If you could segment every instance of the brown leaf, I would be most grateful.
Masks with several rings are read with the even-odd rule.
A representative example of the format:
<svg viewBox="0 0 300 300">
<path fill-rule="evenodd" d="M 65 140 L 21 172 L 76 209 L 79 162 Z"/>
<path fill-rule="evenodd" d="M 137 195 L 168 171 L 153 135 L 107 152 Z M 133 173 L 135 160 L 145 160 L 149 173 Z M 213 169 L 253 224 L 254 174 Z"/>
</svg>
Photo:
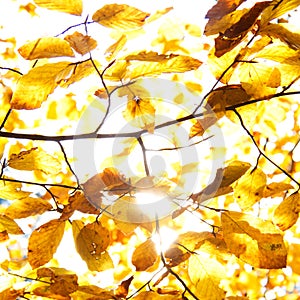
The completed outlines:
<svg viewBox="0 0 300 300">
<path fill-rule="evenodd" d="M 95 12 L 92 17 L 93 21 L 97 22 L 102 25 L 110 28 L 127 30 L 130 29 L 134 29 L 140 27 L 144 25 L 145 20 L 150 14 L 144 12 L 128 5 L 124 4 L 107 4 L 100 9 Z"/>
<path fill-rule="evenodd" d="M 24 289 L 20 289 L 16 290 L 11 288 L 8 288 L 0 292 L 0 300 L 15 300 L 19 298 L 19 296 L 23 296 L 25 291 Z"/>
<path fill-rule="evenodd" d="M 288 191 L 289 189 L 293 189 L 293 186 L 290 184 L 289 184 L 282 182 L 274 182 L 272 183 L 267 185 L 264 190 L 263 197 L 270 197 L 275 196 L 284 192 Z"/>
<path fill-rule="evenodd" d="M 6 231 L 7 233 L 14 234 L 24 234 L 24 233 L 17 223 L 14 220 L 7 216 L 3 214 L 0 214 L 0 232 L 2 232 Z"/>
<path fill-rule="evenodd" d="M 41 149 L 36 147 L 25 151 L 21 151 L 20 153 L 11 155 L 8 161 L 8 166 L 15 169 L 20 170 L 24 170 L 28 171 L 39 170 L 46 174 L 51 174 L 55 175 L 61 171 L 61 164 L 58 159 L 45 152 Z"/>
<path fill-rule="evenodd" d="M 229 250 L 242 260 L 251 265 L 258 268 L 275 269 L 283 268 L 286 266 L 287 254 L 287 250 L 281 232 L 269 221 L 265 221 L 259 218 L 238 212 L 225 212 L 221 214 L 222 227 L 225 241 Z"/>
<path fill-rule="evenodd" d="M 62 295 L 63 296 L 67 296 L 74 292 L 78 289 L 78 278 L 76 274 L 64 274 L 60 275 L 55 275 L 52 279 L 52 281 L 50 287 L 50 291 L 54 294 Z"/>
<path fill-rule="evenodd" d="M 132 264 L 136 267 L 136 271 L 145 271 L 155 263 L 158 257 L 157 251 L 156 250 L 155 243 L 150 239 L 147 240 L 147 241 L 139 245 L 134 251 L 132 257 Z"/>
<path fill-rule="evenodd" d="M 234 189 L 234 197 L 239 205 L 243 210 L 251 208 L 254 204 L 258 202 L 263 196 L 264 190 L 266 186 L 266 176 L 260 169 L 256 168 L 254 171 L 252 170 L 246 172 L 239 180 L 236 185 Z"/>
<path fill-rule="evenodd" d="M 97 47 L 97 41 L 87 35 L 83 35 L 83 34 L 78 32 L 74 32 L 72 35 L 68 35 L 64 38 L 71 46 L 76 52 L 82 55 L 83 55 L 89 52 Z"/>
<path fill-rule="evenodd" d="M 51 10 L 55 10 L 71 14 L 80 16 L 82 12 L 83 7 L 82 6 L 82 0 L 50 0 L 52 1 L 44 0 L 34 0 L 35 4 L 36 4 L 41 7 L 46 8 Z"/>
<path fill-rule="evenodd" d="M 25 217 L 33 216 L 39 214 L 43 214 L 43 213 L 52 209 L 52 205 L 48 202 L 45 200 L 38 198 L 32 198 L 28 197 L 21 200 L 17 200 L 12 203 L 5 211 L 5 214 L 11 218 L 14 219 L 27 218 Z"/>
<path fill-rule="evenodd" d="M 25 44 L 18 49 L 19 52 L 22 57 L 28 60 L 38 59 L 45 58 L 60 57 L 64 56 L 73 57 L 74 55 L 73 51 L 71 48 L 69 43 L 59 38 L 55 37 L 47 37 L 43 38 L 40 38 Z"/>
<path fill-rule="evenodd" d="M 234 24 L 229 28 L 227 28 L 223 35 L 222 32 L 216 40 L 215 38 L 215 56 L 220 57 L 231 50 L 235 47 L 241 42 L 248 32 L 253 26 L 260 15 L 264 9 L 270 5 L 270 1 L 260 2 L 255 4 L 249 11 L 242 16 L 238 22 Z"/>
<path fill-rule="evenodd" d="M 110 241 L 109 231 L 98 222 L 93 222 L 95 223 L 88 224 L 81 229 L 78 234 L 74 234 L 75 240 L 75 244 L 77 251 L 86 263 L 90 271 L 101 271 L 113 268 L 113 263 L 106 249 L 109 245 Z M 77 224 L 74 225 L 77 226 Z"/>
<path fill-rule="evenodd" d="M 37 268 L 45 264 L 51 260 L 59 245 L 62 239 L 64 233 L 65 223 L 64 221 L 56 220 L 51 220 L 33 231 L 29 239 L 28 250 L 28 260 L 30 264 L 33 269 Z"/>
<path fill-rule="evenodd" d="M 115 292 L 115 294 L 117 297 L 126 298 L 126 297 L 128 294 L 129 287 L 134 277 L 132 276 L 130 277 L 126 280 L 122 281 L 120 285 L 118 287 Z"/>
<path fill-rule="evenodd" d="M 300 197 L 299 193 L 294 193 L 288 197 L 283 200 L 279 205 L 274 212 L 273 218 L 273 222 L 282 230 L 284 231 L 292 227 L 297 221 L 299 216 L 300 206 Z"/>
<path fill-rule="evenodd" d="M 173 58 L 179 56 L 175 54 L 166 55 L 164 54 L 159 54 L 156 52 L 152 51 L 148 52 L 146 51 L 142 51 L 136 54 L 127 55 L 125 59 L 128 61 L 133 60 L 143 61 L 156 62 L 161 62 L 166 61 Z"/>
<path fill-rule="evenodd" d="M 138 300 L 175 300 L 180 300 L 182 299 L 181 295 L 161 295 L 153 291 L 142 291 L 136 296 L 131 299 Z"/>
<path fill-rule="evenodd" d="M 192 138 L 196 136 L 201 136 L 205 133 L 206 129 L 207 129 L 216 123 L 218 119 L 216 117 L 212 116 L 204 116 L 203 119 L 197 119 L 195 124 L 191 127 L 189 134 L 189 138 Z"/>
</svg>

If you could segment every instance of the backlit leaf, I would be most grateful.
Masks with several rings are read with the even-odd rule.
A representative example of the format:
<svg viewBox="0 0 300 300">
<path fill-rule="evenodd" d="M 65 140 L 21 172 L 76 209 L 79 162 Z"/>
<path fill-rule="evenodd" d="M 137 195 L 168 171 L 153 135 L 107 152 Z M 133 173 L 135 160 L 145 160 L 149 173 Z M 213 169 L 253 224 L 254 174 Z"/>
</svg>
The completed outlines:
<svg viewBox="0 0 300 300">
<path fill-rule="evenodd" d="M 83 55 L 89 52 L 97 47 L 97 43 L 94 39 L 87 35 L 84 35 L 78 32 L 74 32 L 72 35 L 68 35 L 64 38 L 71 46 L 75 51 L 82 55 Z"/>
<path fill-rule="evenodd" d="M 23 294 L 24 296 L 24 289 L 20 289 L 16 290 L 11 288 L 8 288 L 0 292 L 0 300 L 15 300 L 19 298 L 19 295 L 21 298 Z"/>
<path fill-rule="evenodd" d="M 73 57 L 74 55 L 69 43 L 59 38 L 55 37 L 46 37 L 44 38 L 40 38 L 25 44 L 18 49 L 19 52 L 22 57 L 29 60 L 44 58 L 58 57 L 65 56 Z"/>
<path fill-rule="evenodd" d="M 134 29 L 143 26 L 146 18 L 150 15 L 138 9 L 125 4 L 107 4 L 100 9 L 95 12 L 92 17 L 93 21 L 97 22 L 102 25 L 110 28 L 127 30 L 130 29 Z"/>
<path fill-rule="evenodd" d="M 142 51 L 136 54 L 127 55 L 125 59 L 129 61 L 132 60 L 144 61 L 155 62 L 161 62 L 166 61 L 173 58 L 179 56 L 174 54 L 167 55 L 163 54 L 158 54 L 157 52 L 149 51 L 151 52 Z"/>
<path fill-rule="evenodd" d="M 197 194 L 193 194 L 191 198 L 195 201 L 200 203 L 208 199 L 222 195 L 230 193 L 233 191 L 231 185 L 237 180 L 249 169 L 251 165 L 248 162 L 234 161 L 228 164 L 229 165 L 222 169 L 218 169 L 214 181 L 207 186 L 207 187 Z"/>
<path fill-rule="evenodd" d="M 3 214 L 0 214 L 0 232 L 6 231 L 7 233 L 14 234 L 24 234 L 24 233 L 17 223 L 12 219 L 10 217 Z"/>
<path fill-rule="evenodd" d="M 86 263 L 90 271 L 98 271 L 98 272 L 113 268 L 113 263 L 111 258 L 106 250 L 110 242 L 109 231 L 98 222 L 94 222 L 83 227 L 79 232 L 75 240 L 75 245 L 77 250 L 81 257 Z"/>
<path fill-rule="evenodd" d="M 288 229 L 294 225 L 297 221 L 299 216 L 300 208 L 300 197 L 299 193 L 295 193 L 285 198 L 279 205 L 274 212 L 273 218 L 273 222 L 282 230 L 284 231 Z"/>
<path fill-rule="evenodd" d="M 41 149 L 36 147 L 29 150 L 22 151 L 18 154 L 12 154 L 7 164 L 12 168 L 19 170 L 24 170 L 28 171 L 39 170 L 47 174 L 58 174 L 61 169 L 61 165 L 58 159 L 48 154 Z"/>
<path fill-rule="evenodd" d="M 175 300 L 179 300 L 183 298 L 181 296 L 169 295 L 161 295 L 153 291 L 145 291 L 141 292 L 136 296 L 131 299 L 140 300 Z"/>
<path fill-rule="evenodd" d="M 6 215 L 13 219 L 25 218 L 31 216 L 39 214 L 43 214 L 43 213 L 52 209 L 52 205 L 48 202 L 44 200 L 37 198 L 32 198 L 28 197 L 21 200 L 17 200 L 12 203 L 5 211 Z"/>
<path fill-rule="evenodd" d="M 107 48 L 104 54 L 105 54 L 107 60 L 109 61 L 114 59 L 123 48 L 125 45 L 127 41 L 127 39 L 126 35 L 123 34 L 116 42 Z"/>
<path fill-rule="evenodd" d="M 154 129 L 155 121 L 155 109 L 150 100 L 146 98 L 146 99 L 137 98 L 136 100 L 135 98 L 133 99 L 128 100 L 126 110 L 123 111 L 123 116 L 127 122 L 131 125 L 140 128 L 148 130 L 148 132 L 153 133 Z"/>
<path fill-rule="evenodd" d="M 82 0 L 50 0 L 52 1 L 44 0 L 34 0 L 35 4 L 36 4 L 41 7 L 53 10 L 55 10 L 71 14 L 80 16 L 82 12 Z"/>
<path fill-rule="evenodd" d="M 225 241 L 230 251 L 242 260 L 255 267 L 273 269 L 282 268 L 286 266 L 287 250 L 281 232 L 269 221 L 265 221 L 259 218 L 238 212 L 225 212 L 221 214 L 222 227 Z"/>
<path fill-rule="evenodd" d="M 72 71 L 74 66 L 71 66 L 69 62 L 57 62 L 59 63 L 47 64 L 42 66 L 38 66 L 32 69 L 26 74 L 21 77 L 17 83 L 17 85 L 12 97 L 11 102 L 12 108 L 17 109 L 35 109 L 40 107 L 42 103 L 47 99 L 48 95 L 52 93 L 59 83 L 62 80 L 68 77 Z"/>
<path fill-rule="evenodd" d="M 62 239 L 64 233 L 65 223 L 64 221 L 56 220 L 51 220 L 33 231 L 29 239 L 28 250 L 28 260 L 30 264 L 33 269 L 37 268 L 45 264 L 51 260 L 59 245 Z"/>
<path fill-rule="evenodd" d="M 192 138 L 196 136 L 201 136 L 205 133 L 206 129 L 207 129 L 216 123 L 218 119 L 214 116 L 208 116 L 205 116 L 201 119 L 197 119 L 195 124 L 191 127 L 189 135 L 190 138 Z"/>
<path fill-rule="evenodd" d="M 158 257 L 157 251 L 156 250 L 155 243 L 150 239 L 147 240 L 147 241 L 139 245 L 134 251 L 132 255 L 132 263 L 136 268 L 137 271 L 145 271 L 155 263 Z"/>
<path fill-rule="evenodd" d="M 266 197 L 270 197 L 275 196 L 284 192 L 288 191 L 289 189 L 293 189 L 293 186 L 290 184 L 289 184 L 282 182 L 274 182 L 272 183 L 267 185 L 265 188 L 263 196 Z"/>
<path fill-rule="evenodd" d="M 30 192 L 22 191 L 22 183 L 18 182 L 12 182 L 6 181 L 2 180 L 4 181 L 0 181 L 0 196 L 2 199 L 13 200 L 18 200 L 26 198 L 30 195 Z"/>
<path fill-rule="evenodd" d="M 202 63 L 198 60 L 189 56 L 179 55 L 166 60 L 167 61 L 161 61 L 155 62 L 149 61 L 135 62 L 129 75 L 131 79 L 134 79 L 143 76 L 158 75 L 164 73 L 178 73 L 185 72 L 198 69 Z"/>
</svg>

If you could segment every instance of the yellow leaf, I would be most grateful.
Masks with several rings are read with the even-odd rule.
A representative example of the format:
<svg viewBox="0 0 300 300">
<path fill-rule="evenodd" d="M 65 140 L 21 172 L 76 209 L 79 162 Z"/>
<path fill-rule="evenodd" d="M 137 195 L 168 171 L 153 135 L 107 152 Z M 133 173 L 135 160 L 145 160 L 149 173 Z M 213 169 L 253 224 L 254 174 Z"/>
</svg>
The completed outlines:
<svg viewBox="0 0 300 300">
<path fill-rule="evenodd" d="M 106 79 L 113 81 L 121 81 L 126 76 L 127 70 L 129 63 L 123 60 L 119 60 L 115 63 L 105 72 L 104 77 Z"/>
<path fill-rule="evenodd" d="M 150 239 L 147 240 L 147 241 L 139 245 L 134 251 L 132 255 L 132 264 L 136 267 L 136 271 L 145 271 L 155 263 L 158 257 L 157 251 L 156 250 L 155 243 Z"/>
<path fill-rule="evenodd" d="M 157 62 L 161 62 L 166 61 L 175 57 L 177 57 L 180 55 L 173 54 L 167 55 L 163 54 L 159 54 L 156 52 L 152 51 L 148 52 L 144 51 L 142 51 L 136 54 L 131 54 L 125 57 L 127 58 L 124 58 L 128 61 L 133 60 L 142 61 Z"/>
<path fill-rule="evenodd" d="M 181 296 L 171 295 L 162 295 L 157 293 L 153 291 L 145 291 L 141 292 L 136 296 L 131 299 L 138 300 L 158 300 L 179 300 L 183 298 Z"/>
<path fill-rule="evenodd" d="M 21 190 L 22 188 L 22 183 L 18 182 L 12 182 L 6 181 L 2 180 L 4 181 L 0 181 L 0 198 L 6 199 L 9 200 L 20 200 L 26 198 L 30 195 L 30 192 L 26 192 Z"/>
<path fill-rule="evenodd" d="M 264 29 L 260 30 L 260 35 L 266 35 L 272 37 L 277 38 L 288 45 L 291 49 L 295 50 L 299 50 L 300 46 L 300 34 L 289 31 L 286 27 L 287 26 L 276 24 L 269 24 L 266 26 L 262 28 Z"/>
<path fill-rule="evenodd" d="M 215 257 L 211 256 L 200 248 L 200 250 L 197 250 L 197 255 L 191 255 L 188 265 L 188 272 L 190 279 L 193 284 L 193 291 L 199 299 L 204 299 L 215 300 L 224 299 L 225 293 L 219 286 L 221 280 L 226 277 L 225 268 L 221 263 L 217 261 Z"/>
<path fill-rule="evenodd" d="M 80 16 L 82 12 L 83 7 L 82 6 L 82 0 L 50 0 L 52 1 L 46 0 L 34 0 L 35 4 L 39 5 L 38 6 L 52 10 L 55 10 L 71 14 Z"/>
<path fill-rule="evenodd" d="M 145 20 L 150 14 L 144 12 L 128 5 L 124 4 L 107 4 L 100 9 L 95 12 L 92 17 L 93 21 L 97 22 L 102 25 L 110 28 L 127 30 L 130 29 L 134 29 L 140 27 L 144 25 Z"/>
<path fill-rule="evenodd" d="M 48 154 L 41 149 L 36 147 L 26 151 L 22 151 L 18 154 L 12 154 L 8 162 L 9 167 L 19 170 L 24 170 L 28 171 L 39 170 L 46 174 L 58 174 L 61 170 L 61 165 L 58 159 Z"/>
<path fill-rule="evenodd" d="M 110 61 L 114 59 L 123 48 L 125 45 L 127 41 L 127 39 L 126 35 L 121 35 L 121 37 L 113 44 L 107 48 L 104 54 L 105 54 L 107 60 Z"/>
<path fill-rule="evenodd" d="M 170 56 L 170 58 L 162 61 L 146 61 L 136 62 L 131 66 L 133 67 L 128 76 L 133 79 L 143 76 L 158 75 L 164 73 L 178 73 L 185 72 L 198 69 L 202 63 L 198 60 L 189 56 L 180 55 L 175 57 Z M 157 56 L 155 55 L 155 56 L 157 60 Z"/>
<path fill-rule="evenodd" d="M 35 109 L 40 107 L 42 103 L 47 99 L 48 95 L 52 93 L 59 83 L 62 80 L 68 77 L 71 73 L 74 67 L 68 62 L 57 62 L 59 63 L 47 64 L 40 66 L 36 67 L 32 69 L 18 80 L 16 88 L 14 92 L 10 103 L 13 109 Z"/>
<path fill-rule="evenodd" d="M 128 123 L 132 126 L 148 130 L 148 132 L 153 133 L 155 124 L 155 109 L 149 99 L 133 98 L 135 99 L 132 99 L 128 100 L 126 110 L 123 111 L 123 116 Z"/>
<path fill-rule="evenodd" d="M 195 124 L 191 127 L 189 134 L 189 137 L 192 138 L 196 136 L 202 136 L 206 130 L 207 129 L 216 123 L 218 119 L 216 117 L 212 116 L 205 116 L 201 119 L 197 119 Z"/>
<path fill-rule="evenodd" d="M 300 197 L 299 193 L 294 193 L 288 197 L 283 200 L 279 205 L 274 212 L 273 218 L 273 222 L 282 230 L 284 231 L 288 229 L 294 225 L 297 221 L 299 216 L 300 206 Z"/>
<path fill-rule="evenodd" d="M 96 296 L 98 297 L 88 298 L 75 298 L 78 299 L 93 299 L 109 300 L 114 299 L 115 295 L 113 291 L 108 291 L 97 286 L 93 285 L 83 285 L 78 287 L 78 291 L 85 295 L 83 296 L 90 295 Z"/>
<path fill-rule="evenodd" d="M 113 263 L 111 258 L 106 250 L 110 242 L 109 231 L 98 222 L 94 222 L 83 227 L 79 232 L 75 240 L 75 244 L 77 251 L 81 257 L 86 263 L 90 271 L 98 271 L 98 272 L 113 268 Z"/>
<path fill-rule="evenodd" d="M 162 16 L 164 15 L 173 9 L 173 7 L 167 7 L 167 8 L 160 10 L 157 11 L 149 17 L 148 17 L 146 21 L 148 22 L 146 23 L 149 23 L 158 19 Z"/>
<path fill-rule="evenodd" d="M 28 250 L 28 260 L 30 264 L 33 269 L 37 268 L 45 264 L 51 260 L 59 245 L 62 239 L 64 233 L 65 223 L 64 221 L 56 220 L 51 220 L 33 231 L 29 239 Z"/>
<path fill-rule="evenodd" d="M 24 233 L 17 223 L 12 219 L 9 217 L 5 215 L 1 214 L 0 217 L 0 232 L 6 231 L 7 233 L 14 234 L 24 234 Z"/>
<path fill-rule="evenodd" d="M 283 0 L 277 1 L 279 0 L 274 0 L 270 3 L 269 7 L 266 8 L 262 14 L 261 19 L 261 26 L 262 28 L 266 25 L 272 20 L 279 17 L 287 12 L 296 8 L 300 5 L 300 1 L 298 0 Z"/>
<path fill-rule="evenodd" d="M 230 193 L 233 191 L 231 185 L 237 180 L 249 169 L 251 165 L 246 162 L 236 161 L 232 161 L 229 165 L 222 169 L 218 169 L 214 181 L 210 184 L 204 189 L 200 192 L 192 195 L 192 199 L 197 202 L 200 203 L 211 198 Z"/>
<path fill-rule="evenodd" d="M 260 169 L 256 168 L 254 171 L 252 170 L 249 171 L 241 177 L 234 189 L 234 197 L 239 205 L 243 209 L 248 209 L 250 208 L 263 197 L 263 193 L 266 186 L 266 176 Z"/>
<path fill-rule="evenodd" d="M 6 215 L 13 219 L 25 218 L 31 216 L 39 214 L 43 214 L 43 213 L 52 209 L 52 205 L 48 202 L 44 200 L 37 198 L 29 198 L 29 197 L 21 200 L 17 200 L 12 203 L 5 211 Z"/>
<path fill-rule="evenodd" d="M 82 35 L 84 34 L 77 32 L 75 32 L 71 35 L 69 35 L 64 38 L 71 46 L 75 51 L 82 55 L 83 55 L 89 52 L 97 47 L 97 41 L 87 35 Z"/>
<path fill-rule="evenodd" d="M 0 292 L 0 300 L 15 300 L 19 298 L 19 295 L 21 298 L 24 294 L 24 289 L 20 289 L 16 290 L 11 288 L 8 288 Z"/>
<path fill-rule="evenodd" d="M 56 37 L 46 37 L 44 38 L 40 38 L 25 44 L 18 49 L 19 52 L 22 57 L 29 60 L 44 58 L 58 57 L 65 56 L 73 57 L 74 55 L 69 43 L 66 41 Z"/>
<path fill-rule="evenodd" d="M 283 268 L 286 266 L 287 254 L 287 250 L 281 232 L 270 221 L 266 221 L 256 217 L 237 212 L 223 212 L 221 217 L 224 239 L 230 251 L 243 261 L 255 267 L 271 269 Z"/>
</svg>

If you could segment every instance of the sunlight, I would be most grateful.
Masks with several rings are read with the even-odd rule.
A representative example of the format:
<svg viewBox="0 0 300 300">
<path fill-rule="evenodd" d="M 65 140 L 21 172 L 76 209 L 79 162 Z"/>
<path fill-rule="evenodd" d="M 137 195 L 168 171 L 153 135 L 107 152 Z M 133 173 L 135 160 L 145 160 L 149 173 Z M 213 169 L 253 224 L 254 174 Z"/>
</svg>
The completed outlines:
<svg viewBox="0 0 300 300">
<path fill-rule="evenodd" d="M 178 237 L 178 233 L 174 230 L 166 226 L 163 226 L 159 228 L 159 233 L 157 233 L 153 234 L 152 239 L 155 244 L 157 252 L 159 252 L 158 253 L 167 251 L 171 245 L 176 239 Z"/>
</svg>

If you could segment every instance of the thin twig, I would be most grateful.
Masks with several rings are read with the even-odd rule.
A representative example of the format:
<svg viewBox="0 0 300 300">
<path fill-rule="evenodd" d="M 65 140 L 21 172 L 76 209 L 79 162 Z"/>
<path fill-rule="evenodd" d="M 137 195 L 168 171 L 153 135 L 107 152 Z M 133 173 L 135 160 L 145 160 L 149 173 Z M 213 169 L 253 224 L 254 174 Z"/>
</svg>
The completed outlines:
<svg viewBox="0 0 300 300">
<path fill-rule="evenodd" d="M 147 161 L 146 152 L 147 151 L 143 142 L 142 138 L 140 137 L 137 138 L 137 139 L 142 150 L 143 160 L 144 164 L 145 172 L 147 176 L 150 176 L 150 173 Z"/>
</svg>

